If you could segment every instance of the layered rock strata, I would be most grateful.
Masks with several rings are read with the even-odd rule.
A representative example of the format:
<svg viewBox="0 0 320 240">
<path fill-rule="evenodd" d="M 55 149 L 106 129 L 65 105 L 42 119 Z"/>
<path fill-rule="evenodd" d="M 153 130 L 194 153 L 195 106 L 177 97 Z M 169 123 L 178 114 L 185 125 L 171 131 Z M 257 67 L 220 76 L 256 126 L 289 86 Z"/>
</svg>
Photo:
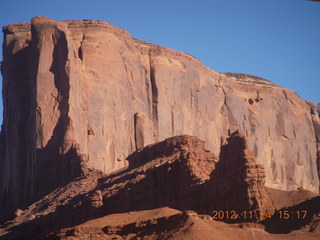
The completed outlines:
<svg viewBox="0 0 320 240">
<path fill-rule="evenodd" d="M 208 210 L 211 209 L 227 211 L 234 211 L 237 213 L 241 214 L 245 211 L 252 211 L 255 215 L 251 218 L 259 219 L 261 210 L 265 211 L 267 210 L 273 212 L 273 206 L 269 197 L 267 188 L 265 186 L 265 172 L 264 168 L 261 164 L 257 164 L 252 152 L 248 149 L 246 137 L 236 131 L 227 139 L 227 144 L 223 145 L 220 154 L 220 159 L 211 175 L 206 187 L 205 186 L 203 201 L 201 206 Z"/>
<path fill-rule="evenodd" d="M 187 134 L 194 135 L 206 141 L 208 149 L 218 156 L 226 138 L 238 128 L 248 138 L 247 147 L 252 150 L 257 162 L 265 167 L 265 185 L 276 189 L 289 190 L 302 188 L 318 193 L 319 181 L 317 166 L 317 145 L 315 123 L 319 112 L 311 113 L 308 103 L 289 90 L 249 75 L 234 75 L 218 73 L 206 67 L 200 62 L 190 55 L 131 38 L 130 34 L 123 30 L 101 21 L 67 21 L 57 22 L 44 17 L 35 17 L 31 23 L 12 24 L 3 28 L 4 35 L 3 52 L 4 56 L 2 65 L 4 114 L 0 168 L 0 197 L 1 211 L 12 212 L 29 201 L 81 174 L 85 166 L 108 173 L 126 166 L 126 156 L 135 150 L 174 135 Z"/>
<path fill-rule="evenodd" d="M 240 133 L 233 133 L 226 143 L 222 148 L 219 162 L 213 154 L 204 148 L 204 142 L 194 137 L 185 135 L 173 137 L 141 149 L 129 156 L 130 166 L 126 168 L 107 175 L 91 170 L 84 176 L 76 179 L 68 184 L 53 191 L 38 201 L 23 209 L 17 210 L 15 218 L 0 226 L 0 239 L 55 239 L 73 237 L 81 239 L 86 237 L 90 234 L 98 234 L 103 240 L 122 235 L 118 238 L 132 237 L 136 234 L 141 237 L 148 232 L 152 233 L 157 227 L 161 228 L 154 233 L 153 237 L 162 238 L 166 233 L 179 231 L 182 220 L 186 220 L 191 216 L 201 216 L 214 224 L 220 224 L 212 220 L 214 210 L 222 211 L 255 212 L 254 216 L 245 218 L 238 213 L 237 219 L 232 219 L 226 215 L 215 220 L 231 222 L 260 222 L 259 215 L 260 211 L 272 208 L 278 209 L 291 206 L 291 210 L 303 210 L 308 212 L 308 216 L 304 219 L 296 219 L 297 225 L 286 219 L 277 219 L 278 224 L 274 224 L 268 220 L 263 222 L 269 231 L 274 233 L 278 231 L 287 232 L 300 228 L 311 229 L 315 230 L 319 224 L 318 217 L 320 211 L 318 207 L 320 198 L 316 194 L 304 190 L 292 191 L 271 190 L 263 186 L 264 178 L 263 168 L 257 164 L 247 148 L 245 139 Z M 167 206 L 177 209 L 169 212 L 174 213 L 184 212 L 180 217 L 171 219 L 157 217 L 158 208 Z M 91 220 L 92 225 L 84 222 Z M 119 219 L 115 216 L 127 216 Z M 260 231 L 265 233 L 262 225 Z"/>
</svg>

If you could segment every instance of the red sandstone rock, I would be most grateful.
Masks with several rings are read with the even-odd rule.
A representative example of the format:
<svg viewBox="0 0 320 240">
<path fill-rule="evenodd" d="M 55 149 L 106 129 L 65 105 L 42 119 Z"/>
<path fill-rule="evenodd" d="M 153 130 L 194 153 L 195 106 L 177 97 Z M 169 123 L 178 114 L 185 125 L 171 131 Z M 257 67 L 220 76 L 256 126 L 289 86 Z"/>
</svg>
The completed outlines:
<svg viewBox="0 0 320 240">
<path fill-rule="evenodd" d="M 64 229 L 55 232 L 47 239 L 85 239 L 85 236 L 90 239 L 170 239 L 174 240 L 197 239 L 217 239 L 222 240 L 241 239 L 246 240 L 251 239 L 270 240 L 297 240 L 304 239 L 315 240 L 320 237 L 320 233 L 319 229 L 312 232 L 305 230 L 295 231 L 288 234 L 277 234 L 265 232 L 262 225 L 250 224 L 233 225 L 220 222 L 214 221 L 208 216 L 187 213 L 168 208 L 160 208 L 152 210 L 127 213 L 109 215 L 104 217 L 86 222 L 78 226 Z"/>
<path fill-rule="evenodd" d="M 236 131 L 227 139 L 227 144 L 223 145 L 220 154 L 220 159 L 216 166 L 215 170 L 211 174 L 210 179 L 206 185 L 206 189 L 202 201 L 201 207 L 208 209 L 228 211 L 232 210 L 238 213 L 243 213 L 243 211 L 254 211 L 254 219 L 259 219 L 260 211 L 265 211 L 267 210 L 273 212 L 273 208 L 271 199 L 267 193 L 267 190 L 265 186 L 265 173 L 264 168 L 261 164 L 257 164 L 252 152 L 248 148 L 246 137 Z"/>
<path fill-rule="evenodd" d="M 21 209 L 17 209 L 15 212 L 15 216 L 19 217 L 20 216 L 24 213 L 23 212 Z"/>
<path fill-rule="evenodd" d="M 218 73 L 206 67 L 190 55 L 131 38 L 130 34 L 123 30 L 101 21 L 69 21 L 57 22 L 44 17 L 35 17 L 31 23 L 12 24 L 3 28 L 4 35 L 3 58 L 4 127 L 1 135 L 2 155 L 0 163 L 0 208 L 3 215 L 12 214 L 17 207 L 22 207 L 53 189 L 66 183 L 71 179 L 82 174 L 86 166 L 109 173 L 127 165 L 125 158 L 135 150 L 147 145 L 175 135 L 190 134 L 205 140 L 208 148 L 217 156 L 227 137 L 236 130 L 240 130 L 247 138 L 248 149 L 252 150 L 257 163 L 265 167 L 265 186 L 283 190 L 293 190 L 301 188 L 315 192 L 319 192 L 319 176 L 317 166 L 319 159 L 319 145 L 315 128 L 318 115 L 307 103 L 290 90 L 253 76 L 240 74 L 226 74 Z"/>
<path fill-rule="evenodd" d="M 233 133 L 222 148 L 219 162 L 215 156 L 204 148 L 204 142 L 192 136 L 178 136 L 167 139 L 159 143 L 147 146 L 129 156 L 129 167 L 115 172 L 109 175 L 104 175 L 96 171 L 89 171 L 87 175 L 77 179 L 62 187 L 57 189 L 26 208 L 13 220 L 0 227 L 0 233 L 1 239 L 80 239 L 88 238 L 95 239 L 127 238 L 174 239 L 189 239 L 197 235 L 202 238 L 216 235 L 219 228 L 219 233 L 227 239 L 231 239 L 230 234 L 235 232 L 240 235 L 245 231 L 259 231 L 266 237 L 272 238 L 277 236 L 264 231 L 264 225 L 270 233 L 281 231 L 289 232 L 302 228 L 297 232 L 293 232 L 284 236 L 280 239 L 298 236 L 305 238 L 319 236 L 317 215 L 320 211 L 317 207 L 320 199 L 310 192 L 303 190 L 288 192 L 271 189 L 264 187 L 264 172 L 260 165 L 255 163 L 255 159 L 247 148 L 245 137 L 238 133 Z M 220 221 L 235 222 L 253 221 L 262 223 L 257 230 L 257 225 L 227 225 L 212 220 L 213 210 L 224 211 L 228 208 L 239 213 L 244 210 L 253 211 L 259 216 L 260 210 L 265 210 L 269 207 L 276 209 L 284 208 L 296 210 L 301 209 L 308 210 L 308 218 L 298 223 L 278 221 L 275 227 L 270 221 L 261 221 L 255 218 L 245 219 L 241 216 L 235 220 L 224 217 Z M 244 234 L 243 238 L 250 239 L 251 235 Z M 195 230 L 201 226 L 201 231 Z M 313 233 L 306 233 L 312 229 Z M 178 209 L 171 209 L 164 206 Z"/>
</svg>

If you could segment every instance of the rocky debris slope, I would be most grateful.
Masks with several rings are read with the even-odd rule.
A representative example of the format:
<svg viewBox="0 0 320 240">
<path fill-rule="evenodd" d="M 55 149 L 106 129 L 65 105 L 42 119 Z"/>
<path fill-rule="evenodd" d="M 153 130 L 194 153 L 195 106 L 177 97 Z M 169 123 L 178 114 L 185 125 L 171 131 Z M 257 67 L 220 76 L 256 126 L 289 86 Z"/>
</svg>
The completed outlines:
<svg viewBox="0 0 320 240">
<path fill-rule="evenodd" d="M 312 232 L 316 231 L 320 232 L 320 195 L 310 199 L 291 206 L 290 205 L 277 210 L 272 217 L 267 219 L 263 221 L 267 231 L 271 233 L 281 234 L 285 234 L 290 232 L 294 230 L 298 230 L 305 226 Z"/>
<path fill-rule="evenodd" d="M 304 203 L 303 208 L 311 212 L 306 221 L 301 222 L 300 227 L 306 233 L 311 226 L 317 226 L 317 221 L 311 218 L 320 212 L 312 206 L 319 204 L 319 198 L 313 198 L 316 194 L 303 190 L 288 192 L 277 190 L 272 190 L 264 186 L 264 172 L 262 166 L 255 163 L 255 159 L 247 148 L 245 137 L 236 131 L 227 139 L 227 143 L 222 147 L 220 160 L 209 151 L 205 149 L 204 142 L 195 137 L 185 135 L 168 138 L 161 142 L 147 146 L 128 156 L 129 166 L 107 175 L 95 170 L 87 170 L 87 174 L 52 192 L 24 209 L 16 211 L 16 217 L 0 227 L 0 236 L 5 239 L 70 239 L 74 237 L 80 239 L 90 236 L 96 239 L 107 239 L 113 237 L 123 238 L 148 237 L 155 239 L 161 237 L 169 238 L 193 230 L 193 224 L 198 224 L 209 227 L 207 234 L 213 234 L 214 229 L 219 226 L 239 229 L 239 225 L 222 225 L 218 223 L 208 223 L 213 215 L 213 210 L 222 211 L 235 211 L 239 213 L 236 219 L 224 217 L 216 220 L 228 222 L 261 222 L 259 218 L 261 211 L 267 210 L 274 211 L 279 208 L 294 206 L 308 199 L 312 199 L 312 204 Z M 253 211 L 253 217 L 245 219 L 240 213 L 244 211 Z M 293 227 L 285 230 L 289 232 L 298 228 Z M 268 236 L 261 225 L 261 231 Z M 267 225 L 270 230 L 274 229 L 271 225 Z M 278 201 L 280 197 L 282 202 Z"/>
<path fill-rule="evenodd" d="M 257 239 L 262 240 L 299 240 L 303 239 L 314 240 L 319 239 L 320 235 L 320 229 L 318 228 L 310 232 L 308 228 L 286 234 L 274 234 L 264 231 L 263 225 L 257 224 L 228 224 L 216 221 L 212 221 L 211 217 L 207 215 L 201 215 L 191 211 L 185 211 L 183 212 L 168 208 L 158 209 L 110 215 L 86 222 L 78 226 L 64 229 L 52 233 L 48 239 L 56 240 L 61 239 L 72 240 L 76 238 L 80 240 L 85 239 L 152 239 L 162 239 L 183 240 L 188 239 L 229 240 L 234 239 L 253 240 Z"/>
<path fill-rule="evenodd" d="M 12 24 L 3 28 L 4 35 L 2 73 L 3 79 L 4 124 L 1 135 L 0 180 L 0 208 L 3 216 L 13 213 L 17 207 L 22 208 L 59 186 L 82 174 L 86 166 L 108 173 L 126 166 L 126 156 L 147 145 L 175 135 L 187 134 L 196 136 L 206 141 L 208 149 L 218 157 L 226 138 L 237 129 L 247 137 L 247 143 L 257 161 L 265 167 L 265 186 L 283 190 L 294 190 L 301 188 L 315 192 L 319 192 L 319 176 L 316 165 L 319 160 L 318 111 L 311 111 L 310 105 L 290 90 L 249 75 L 224 74 L 213 71 L 190 55 L 131 38 L 128 32 L 101 21 L 65 21 L 57 22 L 44 17 L 36 17 L 29 23 Z"/>
</svg>

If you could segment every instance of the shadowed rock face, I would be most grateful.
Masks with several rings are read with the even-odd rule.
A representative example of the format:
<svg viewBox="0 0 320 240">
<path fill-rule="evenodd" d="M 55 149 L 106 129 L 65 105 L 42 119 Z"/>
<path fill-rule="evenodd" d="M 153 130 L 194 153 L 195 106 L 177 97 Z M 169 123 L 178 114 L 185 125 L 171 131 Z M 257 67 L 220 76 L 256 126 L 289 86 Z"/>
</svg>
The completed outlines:
<svg viewBox="0 0 320 240">
<path fill-rule="evenodd" d="M 16 217 L 0 226 L 0 239 L 67 239 L 72 236 L 81 239 L 91 234 L 101 236 L 92 239 L 110 239 L 112 235 L 132 236 L 136 235 L 145 236 L 151 234 L 157 239 L 171 236 L 163 237 L 171 231 L 178 232 L 188 216 L 202 216 L 201 219 L 209 219 L 214 224 L 220 224 L 211 219 L 214 210 L 221 211 L 235 211 L 239 214 L 237 220 L 226 217 L 218 219 L 222 221 L 235 223 L 246 222 L 258 222 L 265 224 L 266 230 L 272 233 L 284 232 L 288 233 L 303 227 L 300 238 L 307 239 L 303 231 L 309 228 L 314 230 L 318 226 L 319 202 L 319 196 L 314 193 L 303 190 L 289 192 L 267 188 L 263 185 L 265 176 L 263 167 L 255 161 L 251 151 L 247 149 L 246 138 L 236 131 L 227 139 L 227 143 L 222 147 L 219 161 L 210 151 L 205 149 L 204 142 L 193 136 L 184 135 L 172 137 L 156 144 L 149 145 L 132 154 L 128 157 L 129 167 L 107 175 L 91 170 L 84 176 L 76 179 L 68 184 L 53 191 L 41 199 L 22 210 L 15 211 Z M 308 210 L 308 217 L 300 221 L 296 219 L 297 224 L 281 219 L 276 219 L 277 225 L 268 220 L 261 222 L 259 217 L 260 211 L 279 209 L 285 207 L 294 210 Z M 159 217 L 157 208 L 163 208 L 174 214 L 180 213 L 175 218 Z M 243 211 L 255 213 L 252 217 L 244 218 Z M 223 230 L 227 237 L 230 230 Z M 83 223 L 89 220 L 94 225 Z M 265 233 L 261 225 L 260 231 Z M 122 216 L 128 219 L 116 218 Z M 187 225 L 187 230 L 193 224 Z M 177 210 L 169 209 L 163 207 L 169 207 Z M 185 211 L 181 216 L 180 211 Z"/>
<path fill-rule="evenodd" d="M 101 21 L 70 21 L 56 22 L 44 17 L 35 17 L 31 23 L 12 24 L 3 28 L 4 35 L 2 72 L 3 78 L 4 126 L 1 134 L 2 154 L 0 165 L 0 196 L 1 212 L 4 208 L 9 214 L 16 208 L 83 173 L 85 166 L 108 173 L 126 166 L 125 157 L 135 150 L 147 145 L 175 135 L 188 134 L 204 139 L 209 150 L 219 157 L 221 147 L 230 133 L 239 129 L 247 138 L 247 143 L 258 163 L 265 167 L 265 186 L 286 190 L 293 190 L 300 187 L 318 193 L 319 181 L 317 166 L 317 140 L 319 145 L 317 126 L 318 112 L 311 113 L 310 106 L 292 91 L 248 75 L 221 74 L 207 68 L 190 55 L 131 38 L 130 34 L 123 30 Z"/>
<path fill-rule="evenodd" d="M 216 164 L 215 169 L 211 174 L 208 182 L 205 187 L 203 201 L 201 206 L 208 211 L 209 209 L 229 211 L 233 210 L 241 214 L 244 211 L 253 211 L 255 215 L 255 219 L 259 217 L 259 211 L 267 209 L 273 212 L 273 206 L 271 204 L 265 185 L 265 172 L 264 168 L 261 164 L 257 164 L 252 152 L 248 148 L 246 138 L 238 132 L 236 130 L 227 140 L 227 144 L 223 145 L 221 149 L 220 158 L 219 162 Z"/>
</svg>

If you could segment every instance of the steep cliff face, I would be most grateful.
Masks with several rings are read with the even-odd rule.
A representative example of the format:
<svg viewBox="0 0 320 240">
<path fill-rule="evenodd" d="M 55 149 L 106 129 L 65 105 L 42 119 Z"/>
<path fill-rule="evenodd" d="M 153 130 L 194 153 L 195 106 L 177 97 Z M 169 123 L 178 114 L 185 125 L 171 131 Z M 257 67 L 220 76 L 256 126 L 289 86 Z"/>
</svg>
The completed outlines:
<svg viewBox="0 0 320 240">
<path fill-rule="evenodd" d="M 248 148 L 252 150 L 257 162 L 265 167 L 266 186 L 284 190 L 292 190 L 300 187 L 318 193 L 319 181 L 317 166 L 317 148 L 316 131 L 318 112 L 312 114 L 309 105 L 292 91 L 273 84 L 265 80 L 248 75 L 226 74 L 218 73 L 206 67 L 190 55 L 134 39 L 125 31 L 102 21 L 70 21 L 56 22 L 43 17 L 36 17 L 29 23 L 14 24 L 4 27 L 3 63 L 2 68 L 3 80 L 4 124 L 3 138 L 4 142 L 3 156 L 0 163 L 1 184 L 0 189 L 2 210 L 6 205 L 6 201 L 15 201 L 12 208 L 24 203 L 36 195 L 41 194 L 73 177 L 81 174 L 85 166 L 101 170 L 107 173 L 128 165 L 125 160 L 128 154 L 146 145 L 175 135 L 188 134 L 204 139 L 209 150 L 218 156 L 226 138 L 235 130 L 239 130 L 245 134 L 248 140 Z"/>
<path fill-rule="evenodd" d="M 34 191 L 35 175 L 35 134 L 36 86 L 31 76 L 30 67 L 32 57 L 30 47 L 31 35 L 30 28 L 30 24 L 18 24 L 2 29 L 5 35 L 3 46 L 3 61 L 1 65 L 3 80 L 3 111 L 4 115 L 3 126 L 1 135 L 3 142 L 1 152 L 2 153 L 0 165 L 1 169 L 1 190 L 0 192 L 1 216 L 15 209 L 11 206 L 18 206 L 27 199 L 32 197 L 35 193 Z"/>
<path fill-rule="evenodd" d="M 48 191 L 81 174 L 81 157 L 76 148 L 68 139 L 70 123 L 69 113 L 69 79 L 67 65 L 68 53 L 67 38 L 64 24 L 54 23 L 50 20 L 34 18 L 32 27 L 28 24 L 18 24 L 4 28 L 4 59 L 2 67 L 3 81 L 4 121 L 4 129 L 3 133 L 4 143 L 3 155 L 1 161 L 1 202 L 2 216 L 12 212 L 18 206 L 22 206 L 30 200 L 41 196 Z"/>
</svg>

